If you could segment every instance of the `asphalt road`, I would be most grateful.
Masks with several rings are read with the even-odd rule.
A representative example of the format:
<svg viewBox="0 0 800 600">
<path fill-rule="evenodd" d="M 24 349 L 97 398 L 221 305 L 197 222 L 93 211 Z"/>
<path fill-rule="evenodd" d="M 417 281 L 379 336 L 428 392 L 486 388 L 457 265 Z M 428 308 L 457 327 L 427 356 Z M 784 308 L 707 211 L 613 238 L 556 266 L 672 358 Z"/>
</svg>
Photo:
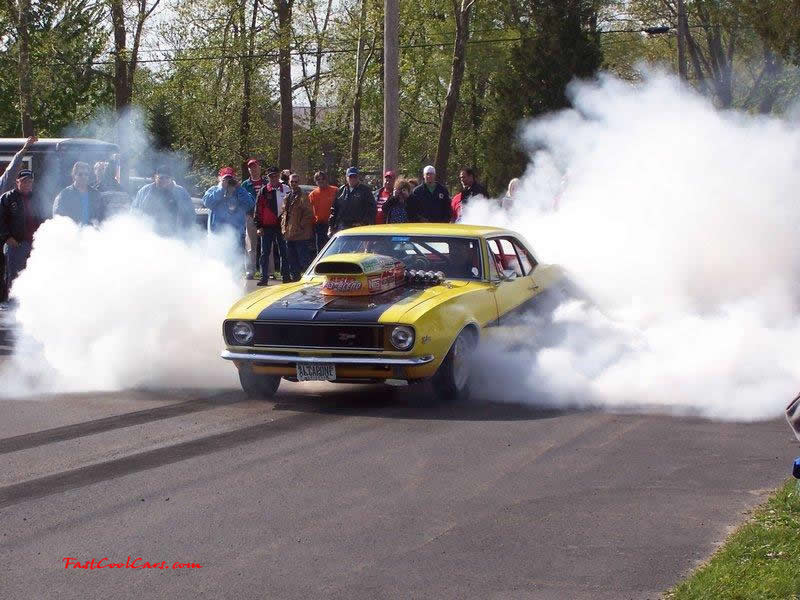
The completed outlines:
<svg viewBox="0 0 800 600">
<path fill-rule="evenodd" d="M 491 402 L 464 405 L 437 403 L 415 388 L 392 394 L 383 388 L 284 383 L 274 402 L 248 401 L 239 391 L 209 390 L 136 391 L 0 401 L 0 565 L 0 597 L 9 599 L 50 598 L 343 598 L 490 598 L 595 599 L 656 598 L 706 557 L 786 475 L 798 447 L 786 423 L 722 424 L 696 419 L 584 412 L 559 412 Z M 85 563 L 93 558 L 125 563 L 128 556 L 152 563 L 196 562 L 202 569 L 65 569 L 65 556 Z"/>
</svg>

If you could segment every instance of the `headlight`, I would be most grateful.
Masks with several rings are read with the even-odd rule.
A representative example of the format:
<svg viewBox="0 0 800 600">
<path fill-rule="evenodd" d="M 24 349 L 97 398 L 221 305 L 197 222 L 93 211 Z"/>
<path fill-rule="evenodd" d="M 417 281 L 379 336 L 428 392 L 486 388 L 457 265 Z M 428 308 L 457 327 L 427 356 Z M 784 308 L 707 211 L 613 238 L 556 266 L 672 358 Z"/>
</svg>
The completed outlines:
<svg viewBox="0 0 800 600">
<path fill-rule="evenodd" d="M 238 344 L 243 345 L 247 345 L 252 342 L 254 335 L 254 330 L 252 324 L 244 321 L 239 321 L 234 323 L 231 331 L 234 341 Z"/>
<path fill-rule="evenodd" d="M 392 345 L 399 350 L 408 350 L 413 346 L 415 334 L 413 329 L 407 326 L 399 325 L 393 329 L 390 337 Z"/>
</svg>

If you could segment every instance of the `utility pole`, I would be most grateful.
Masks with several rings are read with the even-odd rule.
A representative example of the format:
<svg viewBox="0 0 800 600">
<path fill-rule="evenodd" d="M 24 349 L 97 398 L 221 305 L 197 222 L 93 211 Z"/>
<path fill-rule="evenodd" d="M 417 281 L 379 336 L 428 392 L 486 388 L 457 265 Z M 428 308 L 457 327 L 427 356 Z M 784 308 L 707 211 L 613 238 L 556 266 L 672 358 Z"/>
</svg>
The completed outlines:
<svg viewBox="0 0 800 600">
<path fill-rule="evenodd" d="M 679 75 L 682 80 L 687 80 L 686 46 L 688 35 L 688 22 L 686 16 L 685 0 L 677 0 L 677 18 L 678 22 L 677 27 L 678 63 L 678 69 Z"/>
<path fill-rule="evenodd" d="M 398 14 L 398 0 L 384 0 L 384 134 L 383 167 L 384 172 L 388 170 L 396 171 L 398 164 L 399 128 L 398 108 L 399 100 L 399 37 Z"/>
</svg>

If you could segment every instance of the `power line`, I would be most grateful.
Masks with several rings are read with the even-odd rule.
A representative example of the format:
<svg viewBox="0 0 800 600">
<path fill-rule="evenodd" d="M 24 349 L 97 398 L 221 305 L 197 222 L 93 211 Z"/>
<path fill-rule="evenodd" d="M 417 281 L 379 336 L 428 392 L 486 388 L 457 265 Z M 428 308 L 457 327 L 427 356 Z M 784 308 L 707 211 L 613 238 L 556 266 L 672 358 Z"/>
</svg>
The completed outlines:
<svg viewBox="0 0 800 600">
<path fill-rule="evenodd" d="M 246 58 L 266 58 L 277 59 L 280 55 L 276 50 L 270 52 L 256 53 L 252 55 L 235 53 L 231 54 L 199 56 L 186 56 L 168 57 L 157 59 L 138 59 L 136 64 L 210 61 L 219 60 L 232 60 Z M 400 47 L 404 49 L 420 49 L 452 46 L 454 41 L 446 42 L 418 44 L 408 44 Z M 482 40 L 468 40 L 468 44 L 472 45 L 518 41 L 524 38 L 516 37 Z M 322 55 L 348 53 L 355 53 L 358 48 L 351 48 L 331 49 L 321 50 Z M 116 60 L 100 60 L 81 63 L 81 66 L 91 66 L 114 65 Z M 46 63 L 31 63 L 33 64 L 53 66 L 74 66 L 65 62 L 54 61 Z M 307 52 L 290 51 L 289 56 L 309 55 L 313 52 Z M 383 52 L 383 47 L 376 47 L 375 52 Z M 195 50 L 204 50 L 197 47 Z"/>
<path fill-rule="evenodd" d="M 196 62 L 202 62 L 222 60 L 237 60 L 247 58 L 257 59 L 264 58 L 275 60 L 279 58 L 279 51 L 257 52 L 252 55 L 238 53 L 198 56 L 181 56 L 158 58 L 137 59 L 137 64 L 150 64 Z M 598 30 L 592 33 L 601 35 L 608 34 L 648 34 L 655 35 L 671 32 L 673 28 L 666 26 L 659 26 L 637 29 Z M 467 45 L 476 45 L 515 42 L 524 40 L 527 36 L 516 36 L 503 38 L 485 39 L 471 39 L 467 41 Z M 401 45 L 400 49 L 412 49 L 443 48 L 451 46 L 456 42 L 452 40 L 439 42 Z M 323 55 L 328 55 L 348 53 L 356 53 L 357 47 L 349 48 L 331 48 L 318 51 Z M 80 67 L 104 66 L 115 65 L 115 59 L 89 61 L 80 63 Z M 40 62 L 32 61 L 32 66 L 75 66 L 74 64 L 61 61 Z M 201 51 L 211 48 L 223 48 L 214 46 L 205 48 L 167 49 L 149 49 L 148 52 L 168 51 L 182 52 L 194 50 Z M 317 54 L 317 48 L 309 50 L 290 51 L 289 56 L 305 56 Z M 5 59 L 13 62 L 13 57 L 3 56 L 0 60 Z M 383 53 L 383 47 L 376 47 L 376 53 Z M 703 28 L 699 24 L 689 28 Z"/>
</svg>

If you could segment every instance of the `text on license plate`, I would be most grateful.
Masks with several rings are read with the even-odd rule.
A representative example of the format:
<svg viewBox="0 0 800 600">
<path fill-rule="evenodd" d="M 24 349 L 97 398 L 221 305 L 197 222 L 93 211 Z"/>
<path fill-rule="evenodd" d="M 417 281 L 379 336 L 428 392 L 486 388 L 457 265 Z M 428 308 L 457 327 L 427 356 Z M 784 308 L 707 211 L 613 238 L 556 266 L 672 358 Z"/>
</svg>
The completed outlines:
<svg viewBox="0 0 800 600">
<path fill-rule="evenodd" d="M 298 381 L 330 381 L 336 379 L 336 372 L 335 365 L 322 363 L 318 364 L 309 364 L 297 363 L 296 366 L 297 377 Z"/>
</svg>

